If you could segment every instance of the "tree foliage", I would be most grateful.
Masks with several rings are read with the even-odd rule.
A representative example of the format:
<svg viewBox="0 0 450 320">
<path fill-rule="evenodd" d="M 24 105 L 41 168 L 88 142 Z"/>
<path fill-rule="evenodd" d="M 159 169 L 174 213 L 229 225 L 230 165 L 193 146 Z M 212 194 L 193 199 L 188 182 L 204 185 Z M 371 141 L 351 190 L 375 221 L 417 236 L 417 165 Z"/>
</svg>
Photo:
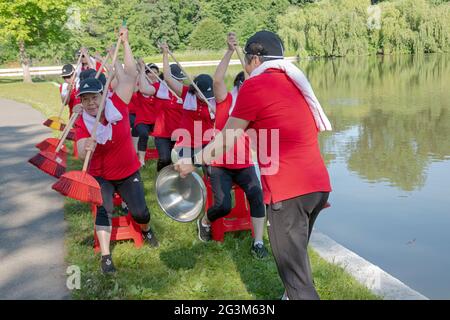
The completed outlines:
<svg viewBox="0 0 450 320">
<path fill-rule="evenodd" d="M 136 55 L 143 56 L 158 53 L 157 44 L 158 40 L 167 40 L 173 50 L 222 48 L 226 31 L 236 31 L 241 45 L 255 32 L 262 29 L 278 32 L 289 49 L 302 55 L 323 56 L 337 56 L 379 53 L 384 54 L 396 53 L 445 52 L 450 50 L 450 0 L 396 0 L 374 1 L 375 5 L 369 0 L 262 0 L 258 1 L 246 0 L 81 0 L 74 1 L 62 0 L 0 0 L 0 63 L 11 60 L 18 56 L 18 39 L 23 39 L 28 54 L 31 58 L 59 63 L 73 60 L 75 50 L 82 45 L 100 50 L 104 49 L 115 41 L 115 31 L 123 18 L 127 19 L 132 47 Z M 379 24 L 376 16 L 378 11 L 380 15 Z"/>
<path fill-rule="evenodd" d="M 294 9 L 279 17 L 278 22 L 280 34 L 289 48 L 297 51 L 300 55 L 325 56 L 336 56 L 355 55 L 375 53 L 389 54 L 393 53 L 446 52 L 450 51 L 450 3 L 446 1 L 412 0 L 379 1 L 379 4 L 371 5 L 371 1 L 351 0 L 337 0 L 333 1 L 323 1 L 306 5 Z"/>
</svg>

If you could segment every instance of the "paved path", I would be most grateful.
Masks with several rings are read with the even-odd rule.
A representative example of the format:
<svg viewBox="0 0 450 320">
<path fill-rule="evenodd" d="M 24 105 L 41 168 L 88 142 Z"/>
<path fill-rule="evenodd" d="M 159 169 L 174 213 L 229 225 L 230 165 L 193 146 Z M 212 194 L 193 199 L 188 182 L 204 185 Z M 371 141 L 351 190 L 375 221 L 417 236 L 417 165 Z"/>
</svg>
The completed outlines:
<svg viewBox="0 0 450 320">
<path fill-rule="evenodd" d="M 67 299 L 70 295 L 66 287 L 66 267 L 64 261 L 64 234 L 66 226 L 63 213 L 63 198 L 50 188 L 55 179 L 41 172 L 26 161 L 37 152 L 35 144 L 51 136 L 51 130 L 42 125 L 44 118 L 39 112 L 27 105 L 8 100 L 0 99 L 0 299 Z"/>
</svg>

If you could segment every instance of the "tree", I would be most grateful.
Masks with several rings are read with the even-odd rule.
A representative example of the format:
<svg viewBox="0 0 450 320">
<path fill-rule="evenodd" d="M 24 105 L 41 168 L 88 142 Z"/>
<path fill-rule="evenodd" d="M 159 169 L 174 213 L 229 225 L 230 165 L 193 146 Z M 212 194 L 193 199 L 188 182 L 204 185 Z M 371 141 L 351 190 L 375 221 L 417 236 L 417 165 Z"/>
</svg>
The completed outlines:
<svg viewBox="0 0 450 320">
<path fill-rule="evenodd" d="M 226 36 L 225 28 L 223 24 L 218 20 L 213 18 L 206 18 L 199 23 L 192 33 L 190 39 L 190 47 L 194 49 L 217 49 L 224 48 L 225 44 Z"/>
<path fill-rule="evenodd" d="M 24 82 L 32 82 L 29 69 L 30 63 L 29 57 L 27 53 L 27 46 L 36 45 L 42 43 L 53 43 L 65 41 L 67 36 L 67 30 L 65 26 L 67 19 L 66 11 L 69 5 L 72 1 L 64 0 L 15 0 L 11 1 L 5 0 L 0 0 L 0 41 L 9 43 L 16 47 L 19 52 L 20 62 L 23 68 Z"/>
</svg>

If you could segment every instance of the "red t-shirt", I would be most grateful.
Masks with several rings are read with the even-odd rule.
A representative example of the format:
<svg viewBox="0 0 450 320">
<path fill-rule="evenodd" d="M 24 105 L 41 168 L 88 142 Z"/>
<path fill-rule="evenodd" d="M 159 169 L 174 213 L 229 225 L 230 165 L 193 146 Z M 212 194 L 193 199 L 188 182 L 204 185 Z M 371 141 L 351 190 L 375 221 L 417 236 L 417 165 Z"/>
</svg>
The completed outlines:
<svg viewBox="0 0 450 320">
<path fill-rule="evenodd" d="M 214 127 L 214 123 L 211 117 L 209 112 L 208 105 L 204 102 L 197 98 L 197 111 L 182 109 L 182 116 L 180 124 L 180 128 L 185 129 L 189 132 L 190 136 L 190 142 L 180 137 L 177 142 L 177 146 L 198 148 L 209 143 L 211 139 L 204 138 L 205 131 Z M 200 123 L 201 121 L 201 137 L 194 136 L 194 126 L 195 122 Z M 184 101 L 188 93 L 189 87 L 184 85 L 181 97 Z"/>
<path fill-rule="evenodd" d="M 78 97 L 76 97 L 78 90 L 76 90 L 75 85 L 74 88 L 72 90 L 70 95 L 68 104 L 69 108 L 69 116 L 72 116 L 74 106 L 81 103 L 81 99 Z M 59 90 L 61 94 L 62 92 L 62 88 L 63 84 L 60 84 Z"/>
<path fill-rule="evenodd" d="M 107 141 L 104 145 L 98 144 L 97 145 L 88 168 L 88 173 L 94 176 L 103 178 L 107 180 L 118 180 L 126 178 L 130 176 L 140 168 L 140 163 L 133 145 L 129 125 L 128 105 L 123 102 L 119 96 L 114 93 L 110 99 L 114 105 L 122 115 L 123 119 L 112 125 L 113 129 L 112 140 Z M 80 116 L 76 123 L 76 140 L 87 138 L 91 136 L 85 124 L 82 116 Z"/>
<path fill-rule="evenodd" d="M 261 170 L 264 199 L 265 204 L 273 203 L 314 192 L 331 192 L 331 187 L 328 172 L 321 156 L 318 141 L 318 133 L 313 116 L 304 97 L 295 85 L 285 73 L 276 69 L 270 69 L 260 75 L 246 80 L 240 90 L 235 107 L 231 116 L 249 121 L 249 128 L 255 129 L 258 142 L 258 159 Z M 263 158 L 271 157 L 271 134 L 270 129 L 279 129 L 279 161 L 272 159 L 273 169 L 278 166 L 278 170 L 270 175 L 264 172 L 272 166 Z M 267 152 L 261 153 L 260 137 L 267 136 L 268 143 Z M 269 129 L 267 135 L 259 129 Z"/>
<path fill-rule="evenodd" d="M 134 92 L 130 101 L 129 106 L 128 104 L 129 114 L 136 114 L 136 112 L 140 107 L 140 102 L 138 92 Z"/>
<path fill-rule="evenodd" d="M 140 92 L 138 92 L 139 103 L 139 107 L 136 111 L 136 115 L 135 126 L 138 124 L 154 124 L 156 117 L 157 113 L 157 109 L 155 105 L 155 95 L 151 96 L 145 96 Z M 158 90 L 159 86 L 159 82 L 152 85 Z"/>
<path fill-rule="evenodd" d="M 233 147 L 225 154 L 223 156 L 221 160 L 221 164 L 218 163 L 218 161 L 212 161 L 211 165 L 217 167 L 221 167 L 231 169 L 240 169 L 249 167 L 253 165 L 251 158 L 250 141 L 248 135 L 245 134 L 239 138 L 239 139 Z M 233 100 L 232 95 L 228 92 L 226 99 L 221 102 L 216 104 L 216 115 L 215 113 L 216 130 L 222 130 L 224 127 L 229 117 L 229 112 L 232 105 Z M 227 158 L 231 160 L 232 163 L 227 162 Z"/>
<path fill-rule="evenodd" d="M 183 104 L 182 100 L 178 101 L 178 99 L 169 91 L 170 100 L 157 98 L 155 93 L 155 104 L 158 110 L 157 116 L 155 122 L 155 127 L 152 135 L 156 137 L 167 138 L 171 138 L 173 131 L 179 128 L 182 116 L 183 110 Z"/>
</svg>

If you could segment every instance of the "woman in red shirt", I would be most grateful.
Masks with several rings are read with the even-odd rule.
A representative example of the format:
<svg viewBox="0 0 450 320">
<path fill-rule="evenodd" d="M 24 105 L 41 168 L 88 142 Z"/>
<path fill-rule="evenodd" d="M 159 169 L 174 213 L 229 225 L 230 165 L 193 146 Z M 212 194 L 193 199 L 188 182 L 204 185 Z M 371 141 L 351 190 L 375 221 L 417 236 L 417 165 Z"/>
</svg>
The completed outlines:
<svg viewBox="0 0 450 320">
<path fill-rule="evenodd" d="M 75 89 L 75 85 L 77 78 L 75 79 L 73 87 L 70 86 L 70 80 L 72 76 L 75 71 L 74 67 L 70 64 L 65 64 L 62 69 L 62 77 L 65 82 L 60 85 L 59 89 L 61 97 L 61 100 L 63 103 L 66 102 L 69 107 L 69 115 L 71 118 L 73 111 L 73 107 L 81 102 L 77 96 L 77 90 Z M 70 96 L 68 97 L 67 96 L 69 93 L 70 90 Z M 66 101 L 67 97 L 69 101 Z"/>
<path fill-rule="evenodd" d="M 181 149 L 181 156 L 190 158 L 195 150 L 199 150 L 211 140 L 204 134 L 209 130 L 213 129 L 214 123 L 215 102 L 213 88 L 213 81 L 210 75 L 205 74 L 201 74 L 194 78 L 194 82 L 201 91 L 203 95 L 208 101 L 208 103 L 201 98 L 193 86 L 187 86 L 173 79 L 169 72 L 168 47 L 166 43 L 161 46 L 163 53 L 164 75 L 165 80 L 168 85 L 183 101 L 183 110 L 180 125 L 180 129 L 172 139 L 178 138 L 174 148 Z"/>
<path fill-rule="evenodd" d="M 201 240 L 206 241 L 211 239 L 210 232 L 210 224 L 216 220 L 227 215 L 231 210 L 231 190 L 234 183 L 240 186 L 244 191 L 250 205 L 250 212 L 254 229 L 255 238 L 251 247 L 251 252 L 256 258 L 263 259 L 269 254 L 264 246 L 263 238 L 265 218 L 265 209 L 263 201 L 262 189 L 251 158 L 250 140 L 248 136 L 244 134 L 229 151 L 220 158 L 219 161 L 213 161 L 208 169 L 211 186 L 214 196 L 214 203 L 203 217 L 204 218 L 198 220 L 198 233 Z M 214 80 L 213 84 L 216 103 L 216 108 L 215 119 L 216 129 L 220 131 L 224 127 L 235 104 L 239 90 L 245 79 L 244 72 L 240 72 L 235 78 L 232 93 L 228 92 L 225 83 L 225 74 L 236 45 L 236 38 L 234 33 L 229 33 L 227 41 L 228 49 L 218 66 L 214 75 Z"/>
<path fill-rule="evenodd" d="M 137 147 L 139 159 L 142 167 L 145 163 L 145 157 L 148 145 L 149 136 L 154 128 L 157 110 L 155 104 L 155 99 L 156 87 L 160 84 L 150 82 L 146 77 L 151 75 L 151 72 L 146 70 L 144 62 L 141 59 L 138 63 L 139 69 L 138 84 L 139 82 L 137 96 L 139 103 L 139 107 L 136 111 L 135 130 L 139 137 Z M 158 70 L 155 64 L 148 65 L 154 69 L 152 70 Z"/>
<path fill-rule="evenodd" d="M 155 138 L 155 143 L 158 153 L 157 171 L 159 171 L 166 166 L 171 164 L 171 152 L 176 142 L 172 140 L 172 133 L 179 128 L 183 111 L 183 100 L 173 95 L 168 88 L 168 83 L 164 80 L 156 86 L 155 105 L 158 111 L 156 117 L 154 130 L 152 134 Z M 177 64 L 170 64 L 170 74 L 169 78 L 181 84 L 186 77 Z"/>
<path fill-rule="evenodd" d="M 116 71 L 118 78 L 118 83 L 112 95 L 106 99 L 105 109 L 100 119 L 96 140 L 91 137 L 91 133 L 99 107 L 102 91 L 106 90 L 99 80 L 90 78 L 81 81 L 79 94 L 83 108 L 82 116 L 78 119 L 76 132 L 78 149 L 80 158 L 84 158 L 88 149 L 93 152 L 88 172 L 100 183 L 103 200 L 102 206 L 98 206 L 95 224 L 102 254 L 101 265 L 103 273 L 113 273 L 115 269 L 110 252 L 111 222 L 113 210 L 113 193 L 118 192 L 127 205 L 132 214 L 134 220 L 141 225 L 143 237 L 152 247 L 157 247 L 159 244 L 149 224 L 150 220 L 150 213 L 145 201 L 143 184 L 139 173 L 140 163 L 133 147 L 129 126 L 128 105 L 131 99 L 136 81 L 136 67 L 128 40 L 128 30 L 123 26 L 120 31 L 124 50 L 124 69 L 121 68 L 121 64 L 116 64 Z"/>
<path fill-rule="evenodd" d="M 234 140 L 228 139 L 224 140 L 224 132 L 229 129 L 233 130 L 251 128 L 258 143 L 258 160 L 261 169 L 264 200 L 267 207 L 269 238 L 279 274 L 284 283 L 287 299 L 319 299 L 313 282 L 307 247 L 315 220 L 327 201 L 331 187 L 328 173 L 320 153 L 317 134 L 323 128 L 331 129 L 319 105 L 310 103 L 303 94 L 308 93 L 308 99 L 315 98 L 309 85 L 304 87 L 307 91 L 300 90 L 300 86 L 293 80 L 306 79 L 302 76 L 291 78 L 282 67 L 283 66 L 298 75 L 303 75 L 298 68 L 283 60 L 284 50 L 281 40 L 276 34 L 266 31 L 259 31 L 249 39 L 245 47 L 245 68 L 250 76 L 241 87 L 235 107 L 222 132 L 216 135 L 215 140 L 200 153 L 194 156 L 195 162 L 209 164 L 212 159 L 212 150 L 227 150 L 234 144 Z M 188 163 L 190 159 L 181 159 L 176 166 L 182 177 L 194 170 L 192 163 Z M 267 149 L 265 155 L 270 155 L 269 162 L 265 162 L 263 148 Z M 266 136 L 271 143 L 261 144 L 262 139 Z M 273 64 L 281 66 L 277 68 L 265 68 Z M 220 152 L 215 154 L 216 158 L 220 156 Z"/>
</svg>

